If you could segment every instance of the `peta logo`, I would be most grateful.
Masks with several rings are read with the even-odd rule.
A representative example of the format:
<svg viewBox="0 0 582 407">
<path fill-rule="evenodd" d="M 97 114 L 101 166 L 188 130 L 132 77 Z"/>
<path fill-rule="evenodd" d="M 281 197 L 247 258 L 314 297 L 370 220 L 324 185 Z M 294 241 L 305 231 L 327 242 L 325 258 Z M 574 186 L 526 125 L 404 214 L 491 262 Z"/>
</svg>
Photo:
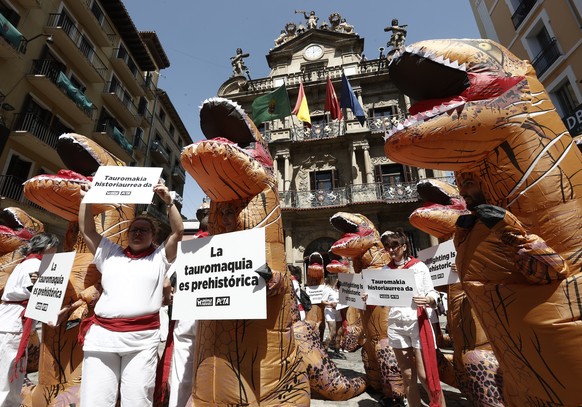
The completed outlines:
<svg viewBox="0 0 582 407">
<path fill-rule="evenodd" d="M 230 297 L 228 296 L 224 296 L 226 297 L 216 297 L 215 300 L 215 305 L 218 306 L 225 306 L 230 305 Z"/>
<path fill-rule="evenodd" d="M 213 298 L 211 297 L 206 297 L 202 298 L 197 298 L 196 302 L 196 306 L 201 307 L 205 307 L 214 305 L 213 304 Z"/>
</svg>

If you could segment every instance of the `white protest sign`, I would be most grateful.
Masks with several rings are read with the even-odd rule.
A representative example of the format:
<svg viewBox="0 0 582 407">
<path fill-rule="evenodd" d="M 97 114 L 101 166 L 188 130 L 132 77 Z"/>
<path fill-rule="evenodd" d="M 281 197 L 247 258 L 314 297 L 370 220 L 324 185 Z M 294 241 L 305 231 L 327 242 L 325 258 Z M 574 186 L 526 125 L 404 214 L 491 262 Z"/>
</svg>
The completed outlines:
<svg viewBox="0 0 582 407">
<path fill-rule="evenodd" d="M 432 281 L 435 287 L 452 284 L 460 281 L 457 273 L 451 270 L 451 266 L 455 263 L 456 252 L 453 241 L 449 240 L 438 245 L 419 251 L 417 257 L 426 264 L 429 269 Z"/>
<path fill-rule="evenodd" d="M 83 200 L 84 203 L 124 203 L 147 204 L 152 202 L 153 193 L 153 188 L 158 182 L 163 168 L 155 167 L 134 167 L 112 166 L 100 166 L 95 175 L 90 189 L 86 194 Z"/>
<path fill-rule="evenodd" d="M 180 242 L 177 259 L 174 263 L 177 277 L 176 288 L 173 300 L 172 318 L 176 320 L 185 319 L 210 320 L 263 319 L 267 318 L 266 299 L 266 283 L 255 271 L 266 264 L 265 244 L 265 231 L 263 227 L 249 230 L 240 231 Z"/>
<path fill-rule="evenodd" d="M 346 273 L 338 273 L 338 278 L 340 282 L 339 299 L 339 303 L 345 306 L 350 306 L 363 310 L 367 307 L 361 297 L 364 291 L 364 281 L 361 273 L 356 274 Z"/>
<path fill-rule="evenodd" d="M 320 304 L 322 301 L 323 296 L 325 287 L 325 285 L 318 285 L 316 286 L 307 286 L 306 285 L 305 290 L 309 296 L 312 304 Z"/>
<path fill-rule="evenodd" d="M 46 323 L 57 323 L 58 314 L 62 307 L 64 297 L 75 257 L 76 252 L 69 252 L 44 255 L 41 261 L 39 272 L 39 277 L 33 287 L 29 301 L 25 312 L 25 316 L 32 319 Z"/>
<path fill-rule="evenodd" d="M 371 305 L 390 306 L 404 306 L 408 307 L 412 305 L 412 299 L 415 295 L 417 291 L 414 275 L 414 271 L 406 269 L 394 269 L 384 268 L 382 269 L 366 269 L 362 271 L 364 282 L 364 290 L 368 295 L 367 304 Z"/>
</svg>

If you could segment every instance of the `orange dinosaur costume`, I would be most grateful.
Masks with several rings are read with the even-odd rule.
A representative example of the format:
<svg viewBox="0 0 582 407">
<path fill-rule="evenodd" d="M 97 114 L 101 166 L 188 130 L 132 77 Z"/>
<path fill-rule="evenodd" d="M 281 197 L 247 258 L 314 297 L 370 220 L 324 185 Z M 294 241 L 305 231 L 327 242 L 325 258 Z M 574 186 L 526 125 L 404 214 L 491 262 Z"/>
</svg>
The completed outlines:
<svg viewBox="0 0 582 407">
<path fill-rule="evenodd" d="M 454 283 L 447 286 L 448 298 L 447 324 L 452 337 L 454 350 L 453 359 L 457 386 L 473 406 L 491 407 L 504 405 L 501 393 L 502 377 L 498 362 L 493 352 L 488 339 L 460 283 Z M 424 202 L 423 206 L 413 211 L 409 218 L 410 223 L 417 228 L 436 237 L 442 242 L 451 239 L 455 233 L 456 223 L 459 216 L 469 214 L 464 201 L 460 196 L 457 187 L 437 179 L 424 179 L 417 184 L 417 190 L 420 197 Z"/>
<path fill-rule="evenodd" d="M 393 351 L 388 344 L 388 308 L 379 306 L 368 306 L 365 311 L 361 312 L 363 328 L 366 338 L 362 348 L 362 356 L 369 386 L 375 390 L 380 391 L 388 398 L 404 398 L 404 392 L 402 380 Z M 384 249 L 380 241 L 380 235 L 370 220 L 361 214 L 338 212 L 331 217 L 330 221 L 334 228 L 343 233 L 342 237 L 332 245 L 331 249 L 333 253 L 347 258 L 351 258 L 355 272 L 360 274 L 363 269 L 384 267 L 390 260 L 390 256 Z"/>
<path fill-rule="evenodd" d="M 459 182 L 471 177 L 479 183 L 488 204 L 476 209 L 475 213 L 460 218 L 455 240 L 458 253 L 457 265 L 465 291 L 492 345 L 504 374 L 504 400 L 511 406 L 574 406 L 582 404 L 582 394 L 576 390 L 582 376 L 582 275 L 580 271 L 582 263 L 582 156 L 562 122 L 530 63 L 517 58 L 500 45 L 488 40 L 436 40 L 417 43 L 396 54 L 390 65 L 390 76 L 398 87 L 417 102 L 410 108 L 413 116 L 387 134 L 385 152 L 392 160 L 421 167 L 457 171 Z"/>
<path fill-rule="evenodd" d="M 202 129 L 207 139 L 185 147 L 181 157 L 182 165 L 211 199 L 209 218 L 209 234 L 214 235 L 230 231 L 265 227 L 267 264 L 273 271 L 273 277 L 268 283 L 267 318 L 263 320 L 230 320 L 198 321 L 194 367 L 193 403 L 198 406 L 230 406 L 234 405 L 269 406 L 291 405 L 306 406 L 310 404 L 310 388 L 327 398 L 346 400 L 364 391 L 366 385 L 362 379 L 347 380 L 324 354 L 314 360 L 315 351 L 305 357 L 300 350 L 313 350 L 316 344 L 302 348 L 296 344 L 317 336 L 299 330 L 293 323 L 298 314 L 295 298 L 285 260 L 281 212 L 271 158 L 260 133 L 238 104 L 223 98 L 215 98 L 205 101 L 200 113 Z M 296 322 L 304 327 L 309 327 L 303 322 Z"/>
</svg>

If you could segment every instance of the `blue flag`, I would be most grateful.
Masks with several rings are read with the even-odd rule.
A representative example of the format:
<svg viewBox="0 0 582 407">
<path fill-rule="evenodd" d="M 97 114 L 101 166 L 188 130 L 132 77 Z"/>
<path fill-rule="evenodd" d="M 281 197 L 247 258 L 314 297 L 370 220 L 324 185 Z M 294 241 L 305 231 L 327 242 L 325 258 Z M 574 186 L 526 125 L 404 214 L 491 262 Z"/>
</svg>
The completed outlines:
<svg viewBox="0 0 582 407">
<path fill-rule="evenodd" d="M 341 99 L 340 106 L 343 108 L 350 108 L 362 126 L 364 125 L 365 119 L 365 114 L 362 107 L 359 102 L 347 78 L 343 72 L 342 74 L 342 84 Z"/>
</svg>

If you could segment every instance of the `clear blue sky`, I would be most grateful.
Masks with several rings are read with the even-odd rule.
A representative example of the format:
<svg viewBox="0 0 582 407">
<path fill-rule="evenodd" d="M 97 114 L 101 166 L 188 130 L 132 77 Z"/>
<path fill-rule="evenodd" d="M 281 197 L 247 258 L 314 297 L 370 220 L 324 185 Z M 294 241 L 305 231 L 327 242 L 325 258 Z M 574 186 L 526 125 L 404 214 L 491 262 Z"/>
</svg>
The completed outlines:
<svg viewBox="0 0 582 407">
<path fill-rule="evenodd" d="M 427 39 L 446 38 L 476 38 L 480 36 L 468 0 L 335 0 L 331 1 L 253 0 L 124 0 L 125 5 L 138 30 L 156 32 L 171 63 L 170 67 L 162 71 L 159 86 L 167 92 L 194 141 L 203 139 L 199 124 L 199 107 L 205 99 L 216 95 L 218 89 L 232 74 L 230 59 L 239 47 L 251 55 L 245 61 L 253 79 L 266 77 L 270 72 L 265 57 L 274 45 L 274 41 L 287 22 L 306 23 L 303 14 L 294 14 L 295 10 L 315 11 L 320 23 L 327 20 L 331 13 L 338 12 L 349 24 L 353 25 L 357 34 L 364 39 L 364 52 L 369 60 L 378 57 L 380 47 L 385 47 L 391 33 L 384 31 L 393 18 L 397 18 L 400 24 L 408 24 L 407 44 Z M 201 204 L 204 194 L 188 174 L 184 195 L 183 214 L 189 218 L 194 218 L 195 211 Z"/>
</svg>

